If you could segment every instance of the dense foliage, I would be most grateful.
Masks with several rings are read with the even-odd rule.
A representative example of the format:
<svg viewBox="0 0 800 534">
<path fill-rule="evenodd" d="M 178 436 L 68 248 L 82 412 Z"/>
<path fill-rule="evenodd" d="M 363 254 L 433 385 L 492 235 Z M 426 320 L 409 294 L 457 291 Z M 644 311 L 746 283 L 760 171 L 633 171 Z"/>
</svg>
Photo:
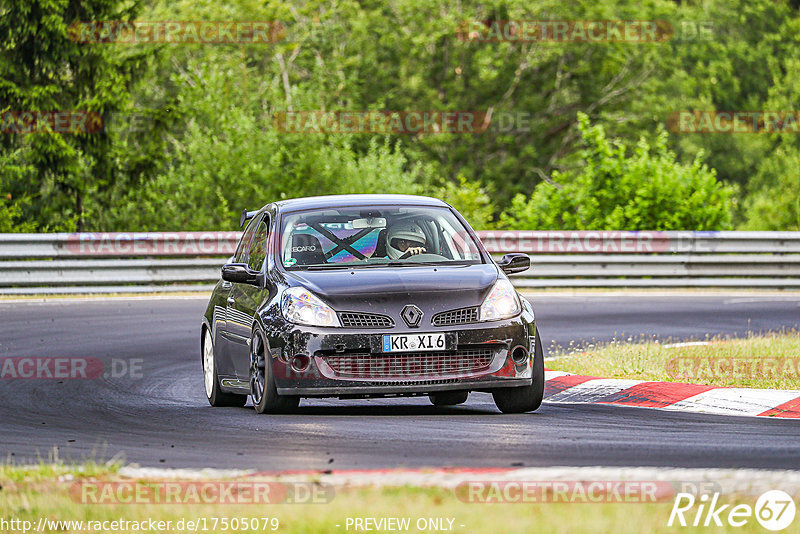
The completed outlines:
<svg viewBox="0 0 800 534">
<path fill-rule="evenodd" d="M 620 143 L 613 143 L 607 139 L 601 126 L 590 127 L 586 114 L 579 114 L 579 127 L 585 147 L 578 152 L 585 166 L 568 173 L 554 172 L 553 183 L 543 182 L 538 185 L 529 200 L 520 194 L 513 199 L 511 209 L 501 215 L 501 225 L 511 229 L 540 229 L 563 228 L 586 230 L 620 229 L 637 230 L 728 229 L 731 223 L 730 208 L 735 188 L 717 182 L 715 172 L 702 163 L 700 156 L 688 165 L 676 162 L 674 153 L 668 150 L 666 133 L 661 131 L 652 147 L 643 137 L 632 151 Z"/>
<path fill-rule="evenodd" d="M 0 133 L 0 231 L 225 229 L 235 227 L 242 207 L 253 208 L 276 198 L 354 192 L 422 193 L 443 197 L 458 207 L 477 228 L 714 229 L 800 230 L 800 135 L 789 133 L 678 133 L 668 128 L 670 114 L 682 110 L 797 110 L 800 97 L 800 13 L 795 0 L 501 0 L 454 2 L 439 0 L 243 0 L 229 3 L 189 0 L 0 0 L 0 111 L 88 110 L 104 118 L 102 130 L 84 133 Z M 488 129 L 475 133 L 285 133 L 275 126 L 276 113 L 319 110 L 476 111 L 492 117 Z M 89 21 L 282 21 L 286 33 L 277 42 L 236 44 L 84 43 L 72 38 L 70 24 Z M 675 33 L 659 42 L 500 42 L 463 39 L 464 22 L 491 20 L 665 20 Z"/>
</svg>

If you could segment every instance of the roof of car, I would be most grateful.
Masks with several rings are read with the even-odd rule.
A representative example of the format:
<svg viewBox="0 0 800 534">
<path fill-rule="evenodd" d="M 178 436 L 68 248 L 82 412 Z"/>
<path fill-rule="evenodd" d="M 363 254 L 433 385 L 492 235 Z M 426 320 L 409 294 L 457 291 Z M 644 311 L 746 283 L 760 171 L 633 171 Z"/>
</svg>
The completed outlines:
<svg viewBox="0 0 800 534">
<path fill-rule="evenodd" d="M 399 205 L 448 206 L 445 202 L 436 198 L 423 196 L 391 194 L 355 194 L 351 195 L 334 195 L 297 198 L 278 201 L 274 203 L 280 211 L 336 207 L 352 205 Z"/>
</svg>

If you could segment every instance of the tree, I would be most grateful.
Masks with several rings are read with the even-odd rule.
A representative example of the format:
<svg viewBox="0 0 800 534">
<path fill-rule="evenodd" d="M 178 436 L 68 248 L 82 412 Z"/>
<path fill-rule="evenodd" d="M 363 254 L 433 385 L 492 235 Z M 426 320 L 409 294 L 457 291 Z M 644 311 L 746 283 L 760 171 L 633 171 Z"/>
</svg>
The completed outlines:
<svg viewBox="0 0 800 534">
<path fill-rule="evenodd" d="M 792 146 L 786 145 L 778 146 L 773 153 L 761 163 L 758 176 L 754 177 L 754 181 L 767 181 L 766 185 L 756 190 L 747 197 L 745 204 L 746 221 L 742 226 L 742 230 L 777 230 L 800 231 L 800 170 L 800 150 Z"/>
<path fill-rule="evenodd" d="M 0 137 L 0 152 L 6 164 L 0 170 L 0 192 L 25 201 L 15 207 L 22 213 L 16 218 L 32 222 L 41 230 L 79 230 L 85 226 L 87 198 L 105 193 L 118 177 L 109 133 L 102 128 L 102 119 L 125 106 L 129 99 L 129 86 L 141 64 L 136 56 L 123 58 L 107 45 L 78 42 L 70 33 L 70 25 L 77 21 L 126 20 L 134 16 L 134 8 L 117 0 L 4 0 L 0 8 L 0 35 L 5 36 L 0 46 L 0 108 L 7 120 L 9 112 L 54 112 L 89 113 L 83 117 L 86 128 L 63 133 L 37 130 L 33 133 L 10 132 Z"/>
<path fill-rule="evenodd" d="M 707 167 L 698 156 L 690 165 L 676 162 L 675 154 L 667 149 L 667 132 L 661 132 L 652 146 L 642 138 L 632 151 L 621 142 L 608 139 L 601 125 L 590 126 L 588 117 L 580 112 L 578 120 L 584 146 L 579 152 L 582 168 L 566 174 L 553 173 L 555 184 L 545 183 L 539 184 L 529 199 L 520 194 L 514 198 L 510 209 L 502 214 L 500 225 L 512 229 L 644 230 L 723 230 L 731 227 L 733 187 L 718 183 L 714 170 Z"/>
</svg>

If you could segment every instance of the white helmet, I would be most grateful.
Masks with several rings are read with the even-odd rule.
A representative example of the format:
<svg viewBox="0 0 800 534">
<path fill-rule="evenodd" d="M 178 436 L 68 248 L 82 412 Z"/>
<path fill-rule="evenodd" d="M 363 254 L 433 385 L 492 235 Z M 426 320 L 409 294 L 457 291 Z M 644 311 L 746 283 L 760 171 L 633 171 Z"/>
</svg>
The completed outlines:
<svg viewBox="0 0 800 534">
<path fill-rule="evenodd" d="M 387 255 L 392 259 L 398 259 L 403 256 L 406 252 L 395 248 L 391 245 L 394 239 L 404 239 L 418 244 L 413 246 L 424 246 L 426 241 L 424 233 L 418 225 L 412 222 L 400 222 L 395 224 L 387 231 L 386 246 Z"/>
</svg>

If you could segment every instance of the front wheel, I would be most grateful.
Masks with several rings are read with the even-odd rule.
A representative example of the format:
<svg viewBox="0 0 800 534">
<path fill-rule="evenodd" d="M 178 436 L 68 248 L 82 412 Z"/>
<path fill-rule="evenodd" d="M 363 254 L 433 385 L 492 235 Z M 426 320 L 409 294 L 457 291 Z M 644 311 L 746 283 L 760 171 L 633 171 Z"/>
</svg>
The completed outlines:
<svg viewBox="0 0 800 534">
<path fill-rule="evenodd" d="M 452 406 L 461 404 L 467 401 L 469 391 L 444 391 L 446 392 L 433 393 L 429 395 L 431 403 L 436 406 Z"/>
<path fill-rule="evenodd" d="M 276 387 L 270 357 L 264 335 L 259 327 L 255 327 L 252 336 L 250 346 L 250 382 L 251 394 L 255 411 L 260 414 L 271 413 L 282 413 L 289 412 L 297 408 L 301 399 L 297 396 L 278 395 Z"/>
<path fill-rule="evenodd" d="M 221 389 L 217 372 L 215 355 L 213 343 L 209 329 L 205 329 L 202 348 L 202 357 L 205 391 L 210 405 L 216 407 L 225 406 L 229 407 L 234 406 L 239 407 L 244 406 L 247 400 L 247 395 L 242 395 L 224 392 Z"/>
<path fill-rule="evenodd" d="M 538 329 L 535 330 L 535 344 L 532 371 L 533 377 L 532 384 L 528 386 L 505 388 L 496 390 L 492 393 L 496 406 L 504 413 L 521 413 L 535 411 L 540 407 L 543 399 L 545 378 L 544 369 L 542 344 Z"/>
</svg>

